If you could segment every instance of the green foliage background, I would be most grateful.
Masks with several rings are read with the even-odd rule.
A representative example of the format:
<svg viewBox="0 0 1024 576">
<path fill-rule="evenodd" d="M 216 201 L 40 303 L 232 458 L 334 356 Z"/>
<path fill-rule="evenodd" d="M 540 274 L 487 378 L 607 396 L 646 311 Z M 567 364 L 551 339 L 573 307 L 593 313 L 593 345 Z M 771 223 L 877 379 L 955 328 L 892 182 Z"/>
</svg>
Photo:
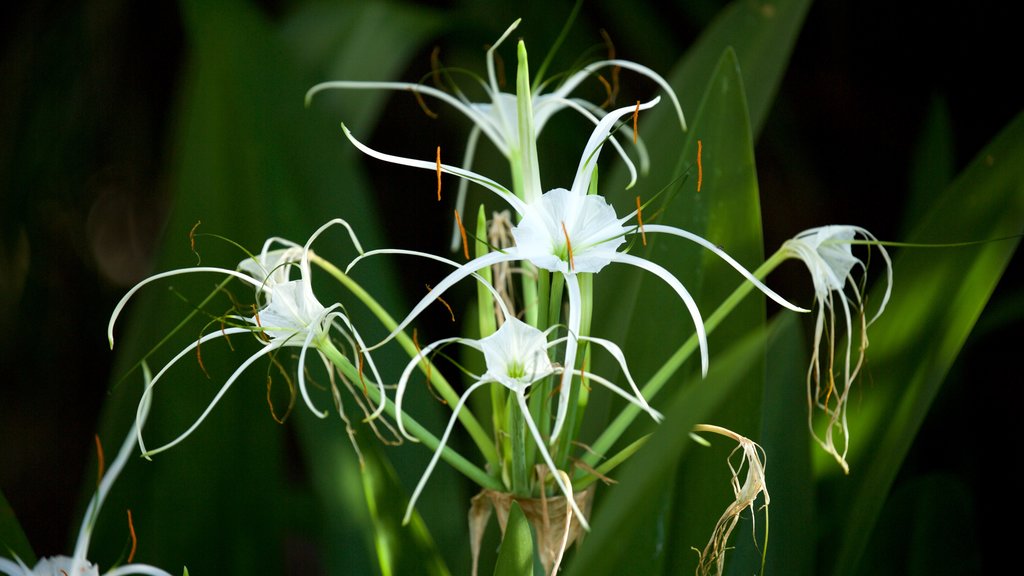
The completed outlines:
<svg viewBox="0 0 1024 576">
<path fill-rule="evenodd" d="M 327 79 L 423 79 L 435 44 L 446 64 L 482 72 L 483 48 L 517 17 L 533 61 L 539 62 L 566 19 L 572 4 L 523 2 L 507 8 L 470 0 L 429 5 L 392 2 L 130 2 L 30 3 L 5 19 L 0 86 L 0 268 L 0 542 L 24 558 L 69 552 L 84 502 L 95 486 L 94 430 L 109 450 L 123 439 L 139 393 L 134 363 L 190 309 L 162 287 L 147 290 L 119 328 L 115 354 L 106 349 L 106 316 L 126 288 L 150 272 L 194 264 L 187 233 L 195 223 L 254 249 L 269 235 L 301 240 L 331 216 L 347 218 L 367 247 L 413 247 L 443 253 L 451 206 L 432 201 L 432 176 L 361 159 L 339 133 L 340 120 L 380 150 L 428 159 L 439 143 L 449 158 L 460 157 L 468 123 L 438 104 L 439 120 L 428 119 L 410 95 L 365 92 L 325 95 L 306 110 L 301 101 L 307 87 Z M 665 220 L 711 238 L 751 268 L 799 230 L 827 223 L 860 224 L 886 240 L 946 243 L 1020 235 L 1024 226 L 1024 132 L 1020 97 L 1010 88 L 1013 29 L 988 2 L 965 14 L 932 6 L 928 15 L 878 2 L 699 1 L 659 8 L 641 3 L 587 2 L 551 69 L 568 69 L 581 54 L 604 56 L 599 29 L 607 29 L 619 55 L 663 72 L 679 93 L 692 128 L 681 135 L 663 105 L 640 124 L 654 167 L 636 190 L 649 196 L 680 174 L 700 137 L 705 145 L 706 190 L 697 195 L 692 178 L 665 201 Z M 850 409 L 853 444 L 849 477 L 809 443 L 804 420 L 805 320 L 750 300 L 712 339 L 712 373 L 701 383 L 689 365 L 654 402 L 669 418 L 637 456 L 615 474 L 619 485 L 599 489 L 592 533 L 569 564 L 570 573 L 687 574 L 727 498 L 726 447 L 700 448 L 684 434 L 695 421 L 715 421 L 758 440 L 767 452 L 772 508 L 767 574 L 935 574 L 991 571 L 994 514 L 1004 512 L 990 462 L 978 447 L 1012 442 L 1013 372 L 999 345 L 1017 341 L 1023 312 L 1017 239 L 961 248 L 897 249 L 892 307 L 872 329 L 868 361 Z M 405 529 L 397 521 L 429 453 L 417 446 L 381 449 L 365 431 L 359 436 L 368 464 L 362 475 L 338 420 L 318 421 L 301 408 L 281 427 L 267 413 L 265 375 L 254 367 L 192 438 L 151 462 L 131 461 L 104 510 L 89 557 L 108 567 L 128 541 L 123 509 L 132 508 L 143 562 L 193 573 L 469 573 L 465 510 L 475 489 L 447 468 L 438 468 L 419 507 L 422 522 Z M 633 372 L 647 378 L 690 332 L 689 322 L 664 322 L 673 297 L 631 274 L 598 278 L 596 333 L 625 342 Z M 159 389 L 147 434 L 168 439 L 188 425 L 245 352 L 212 347 L 203 353 L 211 381 L 187 363 Z M 649 255 L 681 275 L 707 312 L 739 281 L 733 273 L 696 250 L 663 240 L 648 247 Z M 400 311 L 439 270 L 406 260 L 378 265 L 357 278 L 393 311 Z M 540 138 L 545 184 L 567 179 L 589 130 L 569 116 L 555 119 Z M 729 573 L 753 573 L 760 564 L 747 519 L 734 537 Z M 804 269 L 792 263 L 769 278 L 778 291 L 806 304 L 812 298 Z M 203 263 L 229 266 L 240 258 L 230 246 L 201 238 Z M 622 103 L 649 96 L 655 87 L 624 74 Z M 328 257 L 349 258 L 347 239 L 336 233 L 318 249 Z M 602 166 L 605 191 L 619 190 L 623 177 L 609 154 Z M 207 277 L 172 283 L 179 294 L 194 297 L 213 285 Z M 594 394 L 588 427 L 599 430 L 612 407 Z M 502 160 L 488 148 L 477 167 L 504 175 Z M 490 527 L 483 564 L 494 562 L 497 537 Z M 438 336 L 451 328 L 440 315 L 425 322 Z M 154 361 L 196 337 L 183 332 Z M 439 430 L 445 416 L 439 409 L 425 423 Z M 628 206 L 633 196 L 608 192 L 619 206 Z"/>
</svg>

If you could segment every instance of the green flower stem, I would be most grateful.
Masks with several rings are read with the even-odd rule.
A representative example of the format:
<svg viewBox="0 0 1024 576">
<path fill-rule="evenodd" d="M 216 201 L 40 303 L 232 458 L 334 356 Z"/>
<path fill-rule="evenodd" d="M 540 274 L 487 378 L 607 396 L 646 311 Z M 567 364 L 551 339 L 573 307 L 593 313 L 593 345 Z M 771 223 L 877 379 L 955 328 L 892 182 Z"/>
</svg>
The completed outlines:
<svg viewBox="0 0 1024 576">
<path fill-rule="evenodd" d="M 511 413 L 509 420 L 509 433 L 511 440 L 512 484 L 511 489 L 513 493 L 523 496 L 530 496 L 528 468 L 526 454 L 526 443 L 527 433 L 525 423 L 527 415 L 523 415 L 513 395 L 509 395 L 509 409 Z"/>
<path fill-rule="evenodd" d="M 504 488 L 498 480 L 490 476 L 483 470 L 453 450 L 446 446 L 442 451 L 441 457 L 454 468 L 482 487 L 495 490 L 500 490 Z M 356 367 L 328 339 L 318 343 L 318 350 L 325 354 L 344 376 L 354 382 L 359 382 L 361 378 Z M 416 421 L 408 415 L 403 415 L 402 420 L 405 429 L 422 442 L 429 450 L 436 450 L 439 445 L 439 440 Z M 380 402 L 380 394 L 377 387 L 368 384 L 365 390 L 370 399 L 375 403 Z M 385 398 L 385 413 L 395 419 L 399 417 L 396 407 L 390 399 Z"/>
<path fill-rule="evenodd" d="M 336 279 L 369 308 L 387 330 L 394 330 L 398 324 L 382 306 L 357 283 L 330 262 L 311 253 L 310 259 Z M 498 466 L 499 462 L 493 442 L 471 411 L 465 409 L 459 412 L 458 420 L 463 424 L 487 462 Z M 425 373 L 429 373 L 431 383 L 452 409 L 458 403 L 459 397 L 438 369 L 424 370 Z M 403 332 L 399 332 L 395 338 L 412 359 L 419 352 L 410 337 Z"/>
<path fill-rule="evenodd" d="M 592 467 L 610 450 L 632 422 L 643 410 L 629 403 L 592 445 L 592 451 L 583 456 L 583 462 Z M 644 398 L 650 401 L 661 389 L 698 347 L 696 333 L 689 338 L 684 343 L 673 355 L 648 381 L 641 389 Z M 743 281 L 704 323 L 706 333 L 710 334 L 755 287 L 751 282 Z M 782 262 L 789 257 L 781 248 L 752 273 L 761 281 Z"/>
</svg>

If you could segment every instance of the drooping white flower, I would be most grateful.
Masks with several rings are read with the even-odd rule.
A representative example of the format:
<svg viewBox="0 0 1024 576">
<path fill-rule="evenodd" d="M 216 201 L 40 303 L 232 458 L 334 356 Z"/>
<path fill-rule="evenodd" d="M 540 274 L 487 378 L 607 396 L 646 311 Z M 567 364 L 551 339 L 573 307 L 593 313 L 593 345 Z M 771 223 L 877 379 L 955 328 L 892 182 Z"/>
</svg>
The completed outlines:
<svg viewBox="0 0 1024 576">
<path fill-rule="evenodd" d="M 129 431 L 115 459 L 103 475 L 96 492 L 85 512 L 72 556 L 56 556 L 40 558 L 33 568 L 29 568 L 21 559 L 15 557 L 14 561 L 0 557 L 0 572 L 12 576 L 100 576 L 99 567 L 87 559 L 88 550 L 95 523 L 105 500 L 114 483 L 126 464 L 133 449 L 134 441 L 133 433 Z M 134 563 L 129 563 L 114 568 L 104 573 L 104 576 L 125 576 L 135 574 L 155 576 L 171 576 L 168 572 L 150 565 Z M 150 403 L 144 397 L 137 417 L 136 428 L 142 428 L 148 415 Z M 150 381 L 150 373 L 148 367 L 143 363 L 143 371 L 147 386 Z"/>
<path fill-rule="evenodd" d="M 539 268 L 559 273 L 564 277 L 569 300 L 568 338 L 563 366 L 568 374 L 574 370 L 582 317 L 582 296 L 576 274 L 581 273 L 596 273 L 611 263 L 627 264 L 649 271 L 665 281 L 683 301 L 695 325 L 701 356 L 702 373 L 706 374 L 708 363 L 707 341 L 700 313 L 694 300 L 682 283 L 665 268 L 655 263 L 619 250 L 627 236 L 641 232 L 633 223 L 637 215 L 636 210 L 621 219 L 602 196 L 587 194 L 601 149 L 621 117 L 655 106 L 660 99 L 656 98 L 649 102 L 612 111 L 599 122 L 584 149 L 571 188 L 553 188 L 530 203 L 523 201 L 503 186 L 484 176 L 440 163 L 440 170 L 474 182 L 488 189 L 507 202 L 519 214 L 520 222 L 511 230 L 517 245 L 499 252 L 493 252 L 469 261 L 437 284 L 413 309 L 396 330 L 377 346 L 388 341 L 413 320 L 432 302 L 455 283 L 493 264 L 525 259 Z M 711 242 L 693 233 L 670 226 L 644 224 L 643 233 L 662 233 L 681 237 L 697 243 L 718 255 L 763 292 L 781 305 L 796 311 L 807 311 L 788 302 L 754 277 L 748 270 Z M 438 163 L 404 158 L 375 151 L 359 141 L 343 126 L 346 136 L 364 153 L 380 160 L 433 171 L 438 170 Z M 565 385 L 561 390 L 552 437 L 557 438 L 563 426 L 571 389 Z M 371 251 L 353 260 L 350 267 L 362 259 L 384 251 Z"/>
<path fill-rule="evenodd" d="M 868 346 L 867 329 L 885 310 L 892 290 L 892 264 L 888 253 L 873 234 L 861 227 L 845 225 L 833 225 L 809 229 L 786 241 L 780 249 L 789 256 L 803 261 L 811 275 L 815 292 L 816 313 L 812 355 L 807 375 L 808 425 L 816 441 L 837 460 L 845 472 L 849 471 L 846 459 L 849 443 L 849 431 L 847 421 L 847 406 L 850 389 L 863 364 L 865 350 Z M 865 296 L 863 292 L 863 275 L 858 279 L 853 272 L 859 267 L 862 275 L 867 273 L 867 263 L 852 254 L 853 243 L 863 243 L 876 246 L 885 262 L 887 282 L 885 293 L 876 312 L 868 320 L 865 311 Z M 841 377 L 837 380 L 835 372 L 835 348 L 837 340 L 836 327 L 837 306 L 845 323 L 845 353 L 842 360 Z M 823 439 L 813 426 L 814 406 L 825 413 L 827 421 Z M 859 337 L 855 343 L 854 323 L 860 323 Z M 822 348 L 823 337 L 827 347 L 823 359 Z M 856 361 L 852 350 L 857 345 Z M 865 240 L 857 241 L 857 235 Z"/>
<path fill-rule="evenodd" d="M 532 384 L 550 376 L 560 374 L 573 374 L 582 376 L 582 372 L 557 366 L 549 358 L 549 349 L 575 337 L 569 336 L 547 342 L 551 330 L 543 332 L 513 317 L 506 317 L 500 328 L 491 335 L 479 340 L 456 337 L 438 340 L 423 348 L 407 365 L 399 381 L 395 399 L 398 427 L 407 438 L 417 441 L 404 430 L 402 406 L 405 390 L 412 372 L 421 361 L 442 346 L 458 342 L 483 353 L 487 370 L 483 375 L 473 376 L 474 382 L 463 394 L 456 405 L 432 458 L 414 491 L 407 509 L 405 520 L 409 520 L 416 502 L 443 451 L 459 413 L 473 391 L 488 383 L 498 383 L 515 394 L 518 406 L 534 441 L 556 484 L 572 507 L 581 525 L 588 528 L 587 520 L 574 501 L 571 488 L 556 467 L 544 439 L 530 414 L 526 401 L 527 393 Z M 663 416 L 647 404 L 631 376 L 622 353 L 618 346 L 608 340 L 580 336 L 579 340 L 603 347 L 617 360 L 631 388 L 632 394 L 600 376 L 588 373 L 587 378 L 605 387 L 646 411 L 656 421 L 660 421 Z"/>
<path fill-rule="evenodd" d="M 174 440 L 158 448 L 147 451 L 139 429 L 138 443 L 146 456 L 169 449 L 184 440 L 201 424 L 240 375 L 256 361 L 285 347 L 299 348 L 298 371 L 299 389 L 308 409 L 322 419 L 329 413 L 314 406 L 307 389 L 304 368 L 308 351 L 330 343 L 332 335 L 340 336 L 358 353 L 367 346 L 338 303 L 325 308 L 312 292 L 310 258 L 311 246 L 315 239 L 331 226 L 341 225 L 346 228 L 357 250 L 361 253 L 362 248 L 348 223 L 338 218 L 322 225 L 303 246 L 280 238 L 268 239 L 260 254 L 242 261 L 236 270 L 213 267 L 195 267 L 169 271 L 154 275 L 133 287 L 116 306 L 108 326 L 108 338 L 113 347 L 113 328 L 120 313 L 131 297 L 142 287 L 157 280 L 178 275 L 197 273 L 219 273 L 239 279 L 254 288 L 258 307 L 252 316 L 228 315 L 225 320 L 239 324 L 204 335 L 181 350 L 156 374 L 143 396 L 147 401 L 152 394 L 154 386 L 177 361 L 208 341 L 243 333 L 255 334 L 262 347 L 244 360 L 225 382 L 206 409 L 188 429 Z M 380 394 L 380 400 L 370 419 L 378 416 L 384 409 L 386 400 L 381 378 L 371 356 L 364 352 L 366 361 Z M 322 362 L 331 370 L 329 360 L 318 349 Z M 300 278 L 292 280 L 291 275 L 297 269 Z M 271 249 L 280 244 L 285 248 Z"/>
<path fill-rule="evenodd" d="M 479 136 L 482 132 L 503 155 L 511 160 L 523 155 L 520 140 L 519 108 L 516 94 L 502 91 L 497 79 L 495 55 L 497 49 L 519 25 L 520 20 L 516 20 L 488 50 L 486 58 L 487 78 L 477 80 L 488 98 L 481 102 L 473 102 L 456 87 L 454 93 L 417 83 L 391 82 L 330 81 L 313 86 L 306 94 L 307 105 L 318 92 L 330 89 L 379 89 L 407 91 L 433 97 L 452 106 L 473 122 L 473 127 L 468 139 L 462 168 L 471 169 Z M 594 62 L 571 74 L 566 75 L 550 92 L 545 92 L 548 82 L 532 88 L 530 96 L 532 130 L 537 137 L 551 118 L 563 109 L 570 109 L 597 125 L 607 112 L 598 105 L 581 98 L 575 98 L 570 95 L 586 80 L 594 77 L 603 68 L 624 68 L 654 81 L 672 101 L 682 130 L 686 131 L 686 121 L 679 101 L 668 82 L 659 74 L 647 67 L 628 60 L 608 59 Z M 624 161 L 631 176 L 629 187 L 636 181 L 637 171 L 633 162 L 615 138 L 605 135 Z M 466 181 L 460 183 L 456 208 L 460 213 L 464 212 Z M 642 172 L 646 172 L 648 159 L 642 141 L 638 139 L 637 144 Z M 459 233 L 455 230 L 452 240 L 452 251 L 457 247 Z"/>
</svg>

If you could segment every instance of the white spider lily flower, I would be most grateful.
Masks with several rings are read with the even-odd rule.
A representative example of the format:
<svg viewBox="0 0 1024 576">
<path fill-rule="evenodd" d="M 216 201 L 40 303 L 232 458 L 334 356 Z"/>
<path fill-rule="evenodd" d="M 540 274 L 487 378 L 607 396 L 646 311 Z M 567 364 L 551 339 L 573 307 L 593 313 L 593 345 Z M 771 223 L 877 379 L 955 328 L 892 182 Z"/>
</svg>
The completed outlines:
<svg viewBox="0 0 1024 576">
<path fill-rule="evenodd" d="M 503 92 L 498 83 L 495 62 L 495 51 L 519 25 L 520 20 L 516 20 L 486 52 L 487 79 L 478 79 L 487 99 L 481 102 L 474 102 L 456 88 L 454 94 L 419 83 L 391 82 L 330 81 L 315 85 L 306 94 L 307 105 L 318 92 L 330 89 L 378 89 L 410 91 L 418 95 L 427 95 L 449 104 L 468 118 L 474 125 L 468 138 L 462 168 L 468 169 L 472 166 L 478 137 L 482 132 L 505 157 L 511 159 L 521 154 L 519 116 L 516 94 Z M 608 59 L 594 62 L 567 76 L 549 92 L 544 92 L 547 82 L 537 87 L 530 95 L 534 136 L 538 136 L 548 121 L 557 113 L 565 109 L 573 110 L 596 125 L 607 114 L 598 104 L 570 96 L 584 81 L 595 76 L 600 69 L 614 67 L 630 70 L 655 82 L 670 98 L 674 107 L 682 130 L 686 131 L 686 121 L 680 104 L 672 88 L 664 78 L 650 68 L 628 60 Z M 615 138 L 608 138 L 630 172 L 629 188 L 636 182 L 637 168 Z M 462 214 L 466 195 L 466 182 L 460 183 L 456 208 Z M 642 173 L 647 171 L 648 158 L 641 140 L 637 144 Z M 452 251 L 458 246 L 458 229 L 452 236 Z"/>
<path fill-rule="evenodd" d="M 517 245 L 499 252 L 492 252 L 468 262 L 437 284 L 413 309 L 394 332 L 373 348 L 382 345 L 403 329 L 431 303 L 455 283 L 491 265 L 516 260 L 527 260 L 539 268 L 563 274 L 569 300 L 568 338 L 563 366 L 567 373 L 573 373 L 581 324 L 582 297 L 576 273 L 597 273 L 612 262 L 635 266 L 651 272 L 667 283 L 683 301 L 695 325 L 701 356 L 702 373 L 706 375 L 708 364 L 707 341 L 702 319 L 695 301 L 680 281 L 662 266 L 634 255 L 618 251 L 627 236 L 639 233 L 661 233 L 678 236 L 697 243 L 718 255 L 768 296 L 786 308 L 801 312 L 807 311 L 788 302 L 754 277 L 748 270 L 711 242 L 697 235 L 675 227 L 660 225 L 644 225 L 642 231 L 632 223 L 637 217 L 636 210 L 620 219 L 604 197 L 587 194 L 601 150 L 620 117 L 656 106 L 660 98 L 639 105 L 620 108 L 609 113 L 599 122 L 584 149 L 571 189 L 557 188 L 548 191 L 532 202 L 525 202 L 495 181 L 467 170 L 433 162 L 404 158 L 375 151 L 355 139 L 347 128 L 342 125 L 346 135 L 355 146 L 368 155 L 388 162 L 435 171 L 439 169 L 483 186 L 502 198 L 517 212 L 522 220 L 511 230 Z M 563 386 L 561 392 L 552 438 L 557 438 L 563 426 L 570 393 L 569 386 Z M 371 250 L 350 262 L 350 268 L 363 258 L 382 252 Z"/>
<path fill-rule="evenodd" d="M 310 261 L 311 245 L 318 236 L 333 225 L 341 225 L 346 228 L 357 250 L 362 253 L 362 248 L 348 223 L 339 218 L 322 225 L 302 246 L 280 238 L 268 239 L 260 254 L 242 261 L 236 270 L 213 267 L 197 267 L 174 270 L 154 275 L 133 287 L 116 306 L 108 326 L 108 337 L 112 348 L 114 325 L 120 313 L 129 300 L 140 288 L 157 280 L 178 275 L 197 273 L 218 273 L 237 278 L 254 288 L 259 309 L 251 316 L 228 315 L 225 319 L 240 324 L 204 335 L 181 350 L 156 374 L 144 393 L 144 400 L 149 400 L 155 385 L 174 364 L 187 354 L 209 341 L 243 333 L 255 334 L 262 347 L 241 363 L 225 382 L 206 409 L 188 429 L 174 440 L 160 447 L 147 451 L 140 428 L 137 433 L 139 446 L 147 457 L 175 446 L 186 438 L 201 424 L 232 385 L 245 370 L 259 359 L 287 347 L 299 347 L 298 372 L 299 388 L 306 406 L 317 416 L 324 419 L 329 411 L 317 409 L 309 395 L 304 370 L 308 351 L 330 343 L 333 332 L 345 339 L 358 354 L 367 347 L 339 304 L 324 307 L 312 292 Z M 386 400 L 381 378 L 372 357 L 367 353 L 365 359 L 380 393 L 380 401 L 369 419 L 377 417 L 384 409 Z M 322 362 L 330 369 L 330 361 L 319 351 Z M 299 279 L 290 279 L 294 269 L 299 271 Z M 270 249 L 278 243 L 285 248 Z"/>
<path fill-rule="evenodd" d="M 780 249 L 790 257 L 799 259 L 805 263 L 812 277 L 817 311 L 811 360 L 807 375 L 808 425 L 815 439 L 841 466 L 847 474 L 849 469 L 846 459 L 849 443 L 849 431 L 847 421 L 847 406 L 850 389 L 863 364 L 865 350 L 868 346 L 867 329 L 884 311 L 890 298 L 892 286 L 892 264 L 889 254 L 873 234 L 861 227 L 845 225 L 832 225 L 809 229 L 786 241 Z M 852 254 L 853 243 L 865 243 L 877 247 L 886 265 L 887 286 L 882 301 L 874 315 L 866 319 L 862 277 L 867 271 L 867 263 Z M 840 380 L 834 374 L 837 306 L 845 323 L 846 341 Z M 813 424 L 814 406 L 825 413 L 827 421 L 823 439 L 815 430 Z M 860 323 L 859 336 L 855 343 L 854 325 Z M 822 338 L 827 342 L 823 368 Z M 860 268 L 861 278 L 855 277 L 855 268 Z M 857 345 L 857 355 L 854 361 L 853 345 Z"/>
<path fill-rule="evenodd" d="M 403 398 L 410 376 L 418 364 L 435 350 L 448 344 L 459 343 L 480 351 L 483 355 L 487 371 L 482 375 L 473 375 L 474 382 L 463 394 L 456 405 L 432 458 L 413 493 L 406 512 L 405 521 L 409 520 L 416 502 L 432 472 L 452 431 L 460 411 L 472 393 L 485 384 L 498 383 L 514 393 L 520 410 L 533 439 L 557 485 L 567 499 L 582 526 L 589 530 L 586 518 L 576 504 L 570 487 L 557 470 L 545 441 L 530 414 L 526 401 L 527 391 L 532 384 L 549 376 L 560 374 L 573 374 L 583 376 L 582 371 L 576 370 L 569 371 L 552 363 L 548 353 L 549 349 L 572 337 L 561 338 L 548 342 L 547 338 L 552 329 L 543 332 L 513 317 L 507 317 L 501 327 L 491 335 L 479 340 L 456 337 L 438 340 L 423 348 L 407 365 L 399 381 L 395 399 L 398 427 L 407 438 L 417 441 L 404 430 L 402 415 Z M 581 341 L 593 343 L 606 349 L 619 363 L 632 391 L 632 395 L 603 377 L 588 373 L 587 378 L 603 386 L 644 410 L 656 421 L 662 421 L 662 415 L 647 404 L 630 374 L 621 350 L 612 342 L 600 338 L 578 337 Z"/>
<path fill-rule="evenodd" d="M 72 556 L 56 556 L 40 558 L 31 570 L 20 558 L 15 557 L 13 561 L 0 557 L 0 572 L 9 576 L 100 576 L 99 567 L 86 558 L 93 530 L 98 516 L 105 500 L 114 483 L 126 464 L 133 448 L 134 434 L 129 431 L 115 459 L 103 475 L 96 492 L 85 512 Z M 104 573 L 105 576 L 125 576 L 135 574 L 155 576 L 171 576 L 168 572 L 150 565 L 133 563 L 116 567 Z M 137 427 L 142 427 L 148 415 L 150 403 L 143 398 L 137 420 Z M 148 367 L 143 363 L 143 371 L 147 385 L 151 379 Z"/>
</svg>

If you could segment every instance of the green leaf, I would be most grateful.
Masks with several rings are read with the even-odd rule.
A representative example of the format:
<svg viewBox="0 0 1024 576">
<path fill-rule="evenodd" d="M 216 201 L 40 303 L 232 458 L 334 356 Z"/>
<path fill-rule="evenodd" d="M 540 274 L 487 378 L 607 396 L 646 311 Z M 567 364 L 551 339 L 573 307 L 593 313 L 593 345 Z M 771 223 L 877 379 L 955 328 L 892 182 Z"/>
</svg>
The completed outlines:
<svg viewBox="0 0 1024 576">
<path fill-rule="evenodd" d="M 737 0 L 722 10 L 666 77 L 676 93 L 689 120 L 719 62 L 721 54 L 727 49 L 732 49 L 743 70 L 743 81 L 747 94 L 751 131 L 756 141 L 771 108 L 811 1 L 807 0 L 785 0 L 768 3 Z M 649 189 L 667 185 L 679 176 L 677 165 L 681 146 L 694 138 L 692 130 L 687 134 L 681 133 L 672 108 L 664 103 L 641 117 L 641 134 L 650 153 L 651 173 L 641 182 Z M 627 179 L 625 167 L 620 164 L 615 166 L 604 192 L 623 190 Z"/>
<path fill-rule="evenodd" d="M 1017 247 L 1024 228 L 1024 169 L 1018 160 L 1024 156 L 1024 115 L 1020 115 L 989 144 L 936 202 L 908 240 L 912 242 L 941 243 L 1013 237 L 972 246 L 929 249 L 905 248 L 894 261 L 895 281 L 889 308 L 871 329 L 869 354 L 872 385 L 856 420 L 852 420 L 851 475 L 848 481 L 839 483 L 837 501 L 842 503 L 834 514 L 845 520 L 834 528 L 841 535 L 832 574 L 854 574 L 894 480 L 921 425 L 948 372 Z M 881 287 L 876 286 L 868 302 L 880 302 Z M 869 430 L 874 434 L 857 437 L 858 430 Z"/>
<path fill-rule="evenodd" d="M 699 146 L 702 160 L 700 168 L 691 167 L 691 175 L 678 192 L 668 196 L 657 214 L 657 223 L 676 227 L 698 234 L 720 247 L 751 270 L 763 261 L 760 209 L 752 140 L 742 79 L 734 51 L 724 51 L 690 128 L 692 138 L 682 150 L 680 162 L 696 161 Z M 616 311 L 594 320 L 601 323 L 595 333 L 622 334 L 621 326 L 629 325 L 624 348 L 634 373 L 649 374 L 664 362 L 694 331 L 689 315 L 675 293 L 666 289 L 658 278 L 622 267 L 612 277 L 612 290 L 608 290 L 604 272 L 599 280 L 596 308 Z M 663 266 L 681 280 L 693 296 L 705 318 L 738 286 L 746 280 L 720 258 L 704 248 L 680 238 L 648 234 L 646 258 Z M 727 502 L 719 484 L 707 480 L 704 472 L 716 465 L 717 454 L 702 451 L 675 480 L 676 495 L 686 494 L 686 511 L 673 514 L 665 523 L 672 539 L 688 545 L 671 547 L 670 568 L 695 560 L 688 546 L 702 545 Z M 762 357 L 755 358 L 750 376 L 712 422 L 756 440 L 759 427 L 764 372 Z M 710 366 L 717 364 L 719 355 L 742 336 L 763 327 L 765 315 L 763 296 L 756 294 L 743 301 L 709 337 Z M 691 358 L 678 381 L 700 381 L 699 358 Z M 644 303 L 638 314 L 632 315 L 628 302 Z M 617 304 L 602 303 L 611 294 Z M 665 321 L 668 313 L 676 314 L 674 321 Z"/>
<path fill-rule="evenodd" d="M 534 561 L 532 533 L 530 525 L 519 505 L 513 500 L 511 504 L 507 526 L 502 540 L 494 573 L 497 576 L 521 576 L 533 574 Z"/>
<path fill-rule="evenodd" d="M 22 529 L 13 510 L 1 490 L 0 492 L 0 551 L 3 557 L 16 556 L 28 565 L 33 566 L 36 562 L 36 557 L 29 542 Z"/>
<path fill-rule="evenodd" d="M 816 573 L 815 548 L 811 543 L 817 540 L 815 528 L 815 484 L 810 455 L 811 438 L 807 424 L 807 407 L 805 383 L 809 346 L 801 328 L 802 317 L 794 313 L 784 313 L 774 322 L 768 338 L 767 371 L 762 408 L 760 444 L 766 453 L 767 487 L 771 497 L 770 518 L 770 536 L 767 548 L 765 574 L 785 574 L 791 576 L 810 576 Z M 750 547 L 743 545 L 754 541 L 747 523 L 733 537 L 741 549 Z M 758 543 L 766 527 L 758 523 Z"/>
</svg>

